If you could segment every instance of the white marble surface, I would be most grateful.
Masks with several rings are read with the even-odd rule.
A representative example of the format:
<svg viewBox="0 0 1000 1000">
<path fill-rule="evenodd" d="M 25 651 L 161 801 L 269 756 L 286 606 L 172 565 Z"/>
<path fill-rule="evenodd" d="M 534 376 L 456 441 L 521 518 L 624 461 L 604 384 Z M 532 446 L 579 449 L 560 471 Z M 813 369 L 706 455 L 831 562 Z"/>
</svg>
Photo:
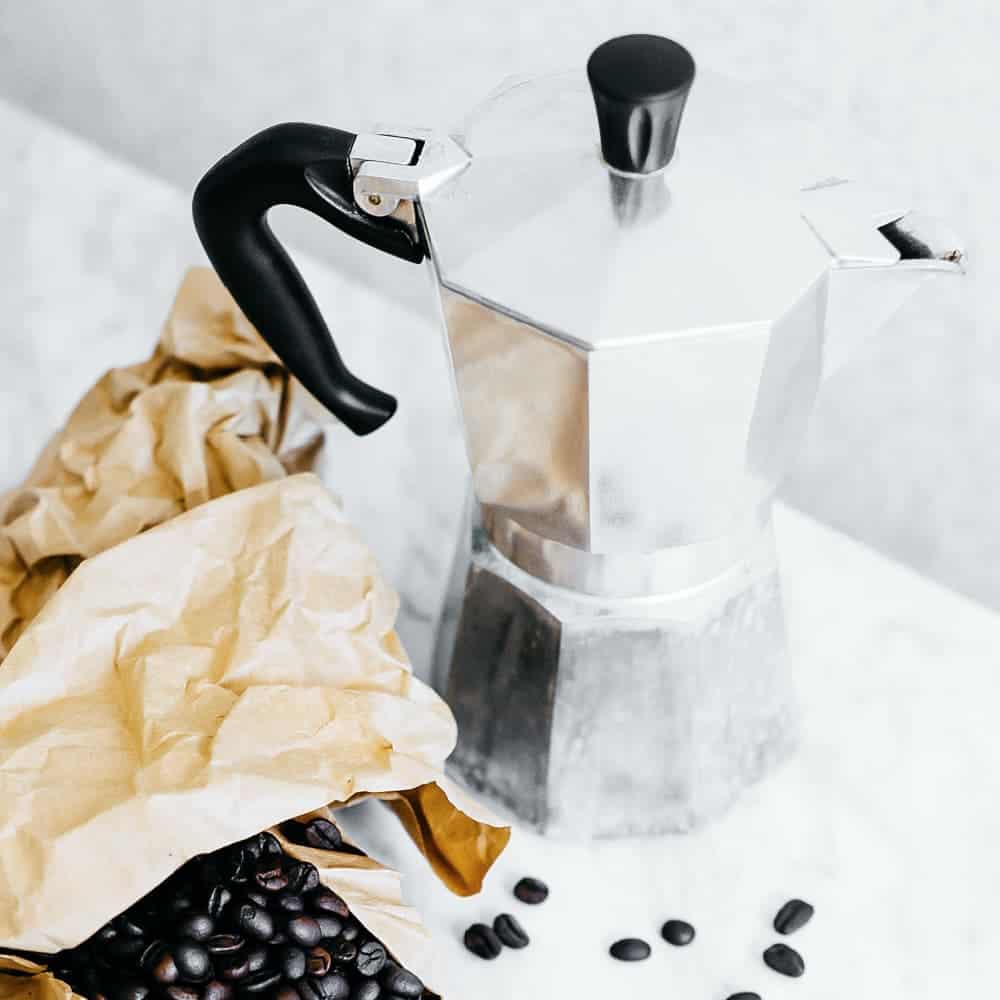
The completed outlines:
<svg viewBox="0 0 1000 1000">
<path fill-rule="evenodd" d="M 662 996 L 686 1000 L 722 1000 L 737 988 L 757 988 L 767 1000 L 791 996 L 822 1000 L 988 996 L 1000 936 L 992 913 L 999 886 L 1000 807 L 994 788 L 1000 755 L 995 723 L 1000 622 L 993 614 L 891 563 L 802 515 L 782 509 L 777 526 L 790 628 L 807 722 L 805 746 L 793 762 L 747 797 L 723 822 L 697 836 L 569 849 L 519 833 L 480 898 L 453 900 L 433 880 L 386 816 L 365 807 L 355 818 L 371 851 L 406 870 L 409 891 L 439 935 L 451 998 Z M 182 195 L 22 112 L 0 105 L 0 224 L 7 247 L 0 272 L 1 488 L 14 482 L 78 396 L 106 367 L 147 354 L 184 265 L 199 259 Z M 429 318 L 330 275 L 312 261 L 303 267 L 327 313 L 338 318 L 344 352 L 360 371 L 406 396 L 399 415 L 384 431 L 362 442 L 338 431 L 327 450 L 327 474 L 403 595 L 402 632 L 419 670 L 425 664 L 463 490 L 463 461 L 442 352 Z M 787 982 L 762 968 L 758 954 L 771 940 L 769 916 L 792 893 L 812 899 L 819 915 L 796 939 L 810 964 L 806 980 Z M 487 966 L 465 955 L 456 941 L 463 926 L 503 909 L 515 909 L 537 939 L 534 947 Z M 650 962 L 630 968 L 604 959 L 606 944 L 625 933 L 655 937 L 659 923 L 672 914 L 692 919 L 701 931 L 697 945 L 681 953 L 659 944 Z M 554 886 L 550 903 L 533 911 L 510 900 L 509 887 L 521 873 L 539 874 Z"/>
</svg>

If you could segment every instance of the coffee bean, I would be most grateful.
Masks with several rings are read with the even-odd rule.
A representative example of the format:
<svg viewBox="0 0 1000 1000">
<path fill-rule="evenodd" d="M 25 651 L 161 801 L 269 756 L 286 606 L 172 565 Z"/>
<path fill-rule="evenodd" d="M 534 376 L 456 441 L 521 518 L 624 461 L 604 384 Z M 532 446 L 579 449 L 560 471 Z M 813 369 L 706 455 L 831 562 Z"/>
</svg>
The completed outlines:
<svg viewBox="0 0 1000 1000">
<path fill-rule="evenodd" d="M 267 947 L 259 946 L 252 949 L 247 955 L 247 961 L 250 973 L 253 974 L 259 972 L 267 966 L 269 957 Z"/>
<path fill-rule="evenodd" d="M 206 941 L 214 932 L 214 923 L 211 917 L 203 913 L 190 913 L 179 922 L 176 928 L 177 934 L 182 937 L 186 937 L 199 942 Z"/>
<path fill-rule="evenodd" d="M 309 901 L 311 907 L 315 910 L 343 918 L 347 918 L 350 912 L 346 903 L 339 895 L 324 887 L 311 895 Z"/>
<path fill-rule="evenodd" d="M 287 934 L 283 932 L 276 932 L 269 940 L 269 944 L 274 945 L 281 945 L 288 942 Z"/>
<path fill-rule="evenodd" d="M 316 918 L 321 931 L 322 938 L 326 939 L 338 937 L 343 929 L 343 924 L 339 917 L 324 914 Z"/>
<path fill-rule="evenodd" d="M 209 938 L 205 943 L 208 950 L 213 956 L 223 956 L 234 955 L 244 947 L 245 939 L 239 935 L 225 934 L 216 934 Z"/>
<path fill-rule="evenodd" d="M 307 845 L 321 849 L 335 851 L 342 846 L 342 838 L 339 828 L 331 821 L 321 818 L 315 818 L 304 824 L 303 835 Z"/>
<path fill-rule="evenodd" d="M 351 991 L 348 979 L 340 973 L 331 972 L 315 980 L 321 995 L 325 1000 L 347 1000 Z"/>
<path fill-rule="evenodd" d="M 229 889 L 221 885 L 216 885 L 211 889 L 208 899 L 207 908 L 209 916 L 213 919 L 218 919 L 232 899 L 232 894 Z"/>
<path fill-rule="evenodd" d="M 260 907 L 266 908 L 269 906 L 270 902 L 269 896 L 262 892 L 254 890 L 246 893 L 246 899 L 251 902 Z"/>
<path fill-rule="evenodd" d="M 355 964 L 358 971 L 362 976 L 371 977 L 377 975 L 385 965 L 387 958 L 386 950 L 380 942 L 373 940 L 368 940 L 358 948 Z"/>
<path fill-rule="evenodd" d="M 633 962 L 647 959 L 651 951 L 649 944 L 644 940 L 636 938 L 625 938 L 617 941 L 610 947 L 609 951 L 612 957 L 622 961 Z"/>
<path fill-rule="evenodd" d="M 695 938 L 695 928 L 687 921 L 673 919 L 665 922 L 661 929 L 661 935 L 665 941 L 675 946 L 682 947 L 690 944 Z"/>
<path fill-rule="evenodd" d="M 282 948 L 279 957 L 282 972 L 285 978 L 293 981 L 303 978 L 307 971 L 307 955 L 301 948 L 289 945 Z"/>
<path fill-rule="evenodd" d="M 210 980 L 204 987 L 202 993 L 202 1000 L 232 1000 L 235 994 L 235 992 L 231 984 L 222 982 L 218 980 Z"/>
<path fill-rule="evenodd" d="M 150 970 L 151 974 L 156 981 L 162 984 L 171 984 L 177 981 L 180 974 L 175 962 L 173 954 L 168 950 L 164 949 L 157 957 Z"/>
<path fill-rule="evenodd" d="M 300 1000 L 300 995 L 294 986 L 288 985 L 284 985 L 276 992 L 274 1000 Z"/>
<path fill-rule="evenodd" d="M 150 994 L 150 989 L 147 985 L 140 981 L 130 979 L 123 982 L 116 990 L 114 994 L 115 1000 L 147 1000 Z"/>
<path fill-rule="evenodd" d="M 282 912 L 289 913 L 298 913 L 304 911 L 304 902 L 300 896 L 287 893 L 283 893 L 277 897 L 275 904 L 277 909 Z"/>
<path fill-rule="evenodd" d="M 739 992 L 728 997 L 727 1000 L 762 1000 L 759 994 L 751 992 Z"/>
<path fill-rule="evenodd" d="M 267 910 L 251 902 L 247 902 L 240 906 L 237 916 L 237 925 L 249 935 L 260 940 L 268 940 L 274 932 L 274 924 L 273 919 Z"/>
<path fill-rule="evenodd" d="M 279 868 L 276 872 L 272 871 L 267 873 L 257 873 L 255 877 L 256 884 L 260 886 L 266 893 L 276 893 L 281 891 L 287 887 L 288 883 L 288 878 Z"/>
<path fill-rule="evenodd" d="M 814 907 L 807 902 L 797 899 L 792 899 L 785 903 L 775 916 L 773 924 L 775 930 L 780 934 L 789 935 L 800 929 L 808 923 L 814 914 Z"/>
<path fill-rule="evenodd" d="M 94 936 L 95 939 L 100 942 L 105 943 L 112 940 L 118 936 L 118 930 L 110 923 L 103 926 Z"/>
<path fill-rule="evenodd" d="M 262 856 L 272 855 L 281 857 L 283 853 L 280 842 L 273 834 L 265 831 L 258 835 L 258 842 Z"/>
<path fill-rule="evenodd" d="M 231 956 L 220 956 L 217 965 L 217 971 L 221 978 L 228 981 L 240 981 L 250 974 L 248 954 L 242 953 Z"/>
<path fill-rule="evenodd" d="M 424 989 L 422 981 L 411 972 L 402 968 L 394 962 L 387 962 L 379 978 L 380 983 L 385 991 L 399 997 L 410 998 L 420 997 Z"/>
<path fill-rule="evenodd" d="M 493 929 L 497 936 L 504 945 L 516 949 L 524 948 L 530 943 L 530 939 L 522 926 L 514 916 L 509 914 L 499 914 L 493 922 Z"/>
<path fill-rule="evenodd" d="M 332 962 L 331 954 L 325 949 L 321 947 L 313 947 L 308 953 L 307 959 L 308 967 L 308 974 L 315 976 L 321 976 L 329 972 Z"/>
<path fill-rule="evenodd" d="M 281 980 L 281 973 L 276 970 L 263 969 L 251 975 L 240 982 L 237 988 L 240 993 L 246 995 L 264 995 L 270 992 Z"/>
<path fill-rule="evenodd" d="M 798 952 L 786 945 L 778 943 L 771 946 L 763 952 L 763 959 L 766 965 L 775 971 L 783 975 L 795 978 L 802 976 L 805 971 L 805 964 Z"/>
<path fill-rule="evenodd" d="M 153 940 L 145 949 L 140 957 L 139 963 L 142 968 L 148 971 L 152 969 L 166 950 L 166 943 L 161 940 Z"/>
<path fill-rule="evenodd" d="M 146 944 L 143 938 L 120 935 L 108 942 L 104 947 L 107 955 L 116 965 L 127 966 L 137 962 L 145 950 Z"/>
<path fill-rule="evenodd" d="M 286 932 L 290 940 L 307 947 L 311 947 L 317 945 L 323 936 L 318 921 L 312 917 L 304 915 L 298 915 L 290 919 L 286 926 Z"/>
<path fill-rule="evenodd" d="M 500 939 L 493 929 L 482 923 L 474 923 L 466 930 L 463 937 L 463 942 L 467 950 L 483 959 L 490 960 L 495 959 L 501 953 L 503 946 Z"/>
<path fill-rule="evenodd" d="M 369 979 L 355 986 L 352 995 L 352 1000 L 378 1000 L 382 994 L 381 988 L 375 980 Z"/>
<path fill-rule="evenodd" d="M 549 890 L 545 883 L 538 879 L 530 877 L 524 877 L 518 881 L 514 888 L 514 894 L 520 901 L 530 904 L 539 904 L 545 901 L 549 894 Z"/>
<path fill-rule="evenodd" d="M 141 937 L 146 934 L 145 928 L 133 919 L 127 916 L 121 916 L 116 922 L 122 933 L 132 936 Z"/>
<path fill-rule="evenodd" d="M 307 862 L 298 862 L 290 866 L 286 874 L 288 878 L 288 887 L 292 893 L 307 893 L 319 887 L 319 875 L 315 866 Z"/>
<path fill-rule="evenodd" d="M 334 963 L 340 965 L 345 965 L 353 963 L 358 953 L 358 948 L 354 942 L 340 939 L 333 947 L 330 951 L 331 956 Z"/>
<path fill-rule="evenodd" d="M 301 1000 L 322 1000 L 323 995 L 318 984 L 318 979 L 310 976 L 296 983 L 297 991 Z"/>
<path fill-rule="evenodd" d="M 165 991 L 166 996 L 172 1000 L 201 1000 L 200 994 L 198 990 L 186 985 L 176 984 L 167 987 Z"/>
<path fill-rule="evenodd" d="M 211 958 L 207 949 L 202 945 L 191 939 L 182 939 L 174 948 L 174 960 L 182 978 L 189 982 L 201 982 L 206 980 L 210 977 L 212 970 Z"/>
<path fill-rule="evenodd" d="M 356 922 L 352 920 L 348 920 L 345 924 L 340 934 L 340 939 L 347 941 L 354 941 L 358 936 L 360 932 L 360 928 Z"/>
</svg>

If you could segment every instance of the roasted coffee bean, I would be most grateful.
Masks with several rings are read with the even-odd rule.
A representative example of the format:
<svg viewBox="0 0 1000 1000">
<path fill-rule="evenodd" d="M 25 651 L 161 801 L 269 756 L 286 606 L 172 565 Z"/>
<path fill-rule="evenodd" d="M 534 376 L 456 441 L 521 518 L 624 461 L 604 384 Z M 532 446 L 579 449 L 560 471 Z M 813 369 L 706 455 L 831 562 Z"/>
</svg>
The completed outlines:
<svg viewBox="0 0 1000 1000">
<path fill-rule="evenodd" d="M 176 982 L 179 977 L 179 971 L 175 963 L 173 954 L 165 948 L 158 956 L 155 961 L 150 970 L 151 974 L 156 981 L 162 984 L 171 984 Z"/>
<path fill-rule="evenodd" d="M 289 980 L 299 980 L 307 974 L 307 955 L 301 948 L 289 945 L 282 948 L 279 959 L 282 972 L 285 978 Z"/>
<path fill-rule="evenodd" d="M 341 897 L 324 886 L 309 897 L 309 904 L 314 910 L 344 918 L 349 916 L 349 908 Z"/>
<path fill-rule="evenodd" d="M 344 925 L 341 931 L 340 938 L 346 941 L 355 941 L 360 932 L 359 924 L 352 920 L 348 920 Z"/>
<path fill-rule="evenodd" d="M 210 980 L 204 987 L 202 993 L 202 1000 L 232 1000 L 235 994 L 234 988 L 231 984 L 222 982 L 218 980 Z"/>
<path fill-rule="evenodd" d="M 646 941 L 636 938 L 625 938 L 617 941 L 610 947 L 609 952 L 612 957 L 622 961 L 631 962 L 644 960 L 649 957 L 651 950 L 649 945 Z"/>
<path fill-rule="evenodd" d="M 214 923 L 211 917 L 203 913 L 192 913 L 187 915 L 177 924 L 176 931 L 178 936 L 190 938 L 195 941 L 204 942 L 214 933 Z"/>
<path fill-rule="evenodd" d="M 375 980 L 369 979 L 353 987 L 352 1000 L 378 1000 L 382 994 L 381 988 Z M 391 1000 L 391 998 L 386 999 Z"/>
<path fill-rule="evenodd" d="M 673 919 L 665 922 L 661 929 L 661 935 L 664 940 L 673 945 L 680 947 L 689 945 L 694 939 L 696 934 L 695 929 L 690 923 L 682 920 Z"/>
<path fill-rule="evenodd" d="M 315 980 L 323 1000 L 347 1000 L 351 993 L 349 981 L 343 974 L 336 972 L 331 972 Z"/>
<path fill-rule="evenodd" d="M 146 934 L 145 928 L 133 919 L 127 916 L 121 916 L 116 922 L 119 930 L 123 933 L 131 936 L 140 937 Z"/>
<path fill-rule="evenodd" d="M 530 939 L 520 922 L 512 914 L 500 914 L 494 919 L 493 929 L 504 945 L 516 949 L 524 948 L 530 943 Z"/>
<path fill-rule="evenodd" d="M 278 931 L 269 939 L 269 944 L 274 945 L 282 945 L 288 943 L 288 936 L 283 932 Z"/>
<path fill-rule="evenodd" d="M 342 846 L 342 837 L 339 828 L 332 822 L 323 818 L 315 818 L 304 823 L 303 835 L 307 845 L 315 848 L 336 851 Z"/>
<path fill-rule="evenodd" d="M 307 954 L 307 967 L 309 975 L 318 976 L 325 975 L 330 969 L 332 963 L 332 959 L 328 950 L 322 947 L 317 946 L 309 950 Z"/>
<path fill-rule="evenodd" d="M 205 943 L 208 950 L 213 956 L 227 956 L 236 954 L 245 946 L 245 939 L 239 935 L 225 934 L 217 934 L 210 937 Z"/>
<path fill-rule="evenodd" d="M 739 992 L 728 997 L 727 1000 L 762 1000 L 759 994 L 751 992 Z"/>
<path fill-rule="evenodd" d="M 130 979 L 120 984 L 114 993 L 115 1000 L 147 1000 L 151 992 L 149 987 L 144 983 L 139 980 Z"/>
<path fill-rule="evenodd" d="M 286 934 L 290 940 L 306 947 L 311 947 L 316 945 L 321 941 L 322 935 L 319 923 L 315 918 L 305 915 L 298 915 L 291 918 L 286 925 Z"/>
<path fill-rule="evenodd" d="M 789 935 L 800 929 L 808 923 L 814 914 L 814 907 L 807 902 L 797 899 L 792 899 L 785 903 L 775 916 L 773 924 L 775 930 L 780 934 Z"/>
<path fill-rule="evenodd" d="M 213 919 L 218 919 L 222 914 L 232 899 L 232 894 L 229 889 L 221 885 L 216 885 L 211 889 L 208 897 L 207 908 L 209 916 Z"/>
<path fill-rule="evenodd" d="M 545 901 L 550 893 L 546 884 L 537 878 L 525 877 L 518 881 L 514 888 L 514 894 L 520 901 L 530 904 L 539 904 Z"/>
<path fill-rule="evenodd" d="M 402 968 L 394 962 L 387 962 L 379 978 L 384 991 L 399 997 L 409 998 L 420 997 L 424 989 L 422 981 L 411 972 Z"/>
<path fill-rule="evenodd" d="M 243 980 L 238 984 L 237 988 L 240 994 L 251 995 L 267 995 L 281 980 L 281 973 L 277 970 L 262 969 Z"/>
<path fill-rule="evenodd" d="M 463 937 L 464 945 L 468 950 L 482 959 L 491 960 L 497 958 L 501 953 L 503 946 L 500 939 L 493 929 L 482 923 L 475 923 L 466 930 Z"/>
<path fill-rule="evenodd" d="M 173 950 L 174 960 L 182 978 L 187 981 L 196 983 L 206 981 L 212 974 L 212 962 L 207 948 L 192 939 L 182 939 Z"/>
<path fill-rule="evenodd" d="M 300 995 L 294 986 L 286 985 L 279 988 L 275 995 L 274 1000 L 300 1000 Z"/>
<path fill-rule="evenodd" d="M 330 952 L 332 959 L 335 964 L 350 964 L 354 961 L 358 953 L 358 948 L 354 942 L 341 939 L 333 947 Z"/>
<path fill-rule="evenodd" d="M 382 944 L 375 940 L 369 940 L 362 944 L 358 950 L 355 965 L 359 973 L 364 976 L 369 977 L 377 975 L 385 965 L 387 958 L 386 950 Z"/>
<path fill-rule="evenodd" d="M 100 942 L 107 942 L 117 937 L 119 931 L 110 923 L 105 925 L 94 935 L 94 939 Z"/>
<path fill-rule="evenodd" d="M 307 893 L 319 887 L 319 875 L 315 866 L 307 862 L 297 862 L 289 867 L 286 873 L 288 880 L 288 889 L 294 893 Z"/>
<path fill-rule="evenodd" d="M 301 913 L 304 909 L 304 902 L 300 896 L 286 893 L 281 893 L 274 902 L 277 910 L 287 913 Z"/>
<path fill-rule="evenodd" d="M 255 877 L 256 884 L 268 893 L 276 893 L 285 889 L 288 884 L 288 878 L 280 869 L 275 873 L 264 874 L 258 873 Z"/>
<path fill-rule="evenodd" d="M 262 856 L 272 855 L 280 857 L 283 853 L 280 843 L 276 837 L 269 832 L 262 832 L 258 837 L 258 842 Z"/>
<path fill-rule="evenodd" d="M 241 952 L 233 956 L 220 957 L 217 963 L 217 971 L 221 978 L 228 981 L 239 981 L 250 975 L 249 959 L 247 954 Z"/>
<path fill-rule="evenodd" d="M 251 902 L 260 907 L 267 908 L 270 903 L 270 899 L 268 895 L 255 889 L 246 893 L 246 900 Z"/>
<path fill-rule="evenodd" d="M 165 993 L 170 1000 L 201 1000 L 200 994 L 198 990 L 190 986 L 179 984 L 174 984 L 166 988 Z"/>
<path fill-rule="evenodd" d="M 161 940 L 153 940 L 145 949 L 140 957 L 139 963 L 142 968 L 148 971 L 152 969 L 166 949 L 166 943 Z"/>
<path fill-rule="evenodd" d="M 253 974 L 262 970 L 268 965 L 269 961 L 268 948 L 259 946 L 249 951 L 247 955 L 247 960 L 249 968 L 249 972 Z"/>
<path fill-rule="evenodd" d="M 144 938 L 120 935 L 107 943 L 104 948 L 107 955 L 116 965 L 127 966 L 137 962 L 146 949 Z"/>
<path fill-rule="evenodd" d="M 340 918 L 336 916 L 324 914 L 316 918 L 321 930 L 322 938 L 326 939 L 338 937 L 343 929 L 343 924 Z"/>
<path fill-rule="evenodd" d="M 251 936 L 264 941 L 268 940 L 274 932 L 274 922 L 267 910 L 251 902 L 240 905 L 237 917 L 237 923 L 239 928 Z"/>
<path fill-rule="evenodd" d="M 796 978 L 802 976 L 806 970 L 804 961 L 799 953 L 785 944 L 778 943 L 771 946 L 763 952 L 763 959 L 766 965 L 773 970 L 785 976 Z"/>
</svg>

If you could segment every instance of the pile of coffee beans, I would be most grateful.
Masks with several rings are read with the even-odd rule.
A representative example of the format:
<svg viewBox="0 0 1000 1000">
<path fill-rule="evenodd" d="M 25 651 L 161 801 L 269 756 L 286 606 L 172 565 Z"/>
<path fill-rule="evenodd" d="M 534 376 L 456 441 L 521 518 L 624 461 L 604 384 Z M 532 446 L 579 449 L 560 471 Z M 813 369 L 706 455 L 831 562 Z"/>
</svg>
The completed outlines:
<svg viewBox="0 0 1000 1000">
<path fill-rule="evenodd" d="M 418 977 L 395 962 L 385 947 L 354 918 L 344 900 L 321 883 L 316 867 L 286 854 L 275 837 L 265 832 L 238 844 L 192 859 L 163 883 L 76 948 L 52 955 L 49 968 L 78 994 L 90 1000 L 354 1000 L 427 1000 L 432 997 Z M 281 831 L 291 841 L 314 847 L 361 853 L 343 842 L 338 827 L 325 819 L 288 824 Z"/>
</svg>

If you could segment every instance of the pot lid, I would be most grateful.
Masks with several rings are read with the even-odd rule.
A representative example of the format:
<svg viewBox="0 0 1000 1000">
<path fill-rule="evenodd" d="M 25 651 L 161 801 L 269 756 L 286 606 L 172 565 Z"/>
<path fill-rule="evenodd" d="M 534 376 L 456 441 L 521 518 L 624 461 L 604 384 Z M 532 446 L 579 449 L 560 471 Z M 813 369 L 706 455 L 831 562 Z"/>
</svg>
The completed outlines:
<svg viewBox="0 0 1000 1000">
<path fill-rule="evenodd" d="M 472 158 L 468 167 L 420 204 L 441 283 L 586 349 L 710 328 L 773 320 L 786 311 L 831 263 L 831 253 L 801 216 L 799 191 L 814 181 L 817 138 L 803 107 L 763 102 L 751 87 L 698 70 L 683 47 L 652 35 L 617 38 L 596 49 L 586 71 L 507 80 L 451 134 Z"/>
</svg>

